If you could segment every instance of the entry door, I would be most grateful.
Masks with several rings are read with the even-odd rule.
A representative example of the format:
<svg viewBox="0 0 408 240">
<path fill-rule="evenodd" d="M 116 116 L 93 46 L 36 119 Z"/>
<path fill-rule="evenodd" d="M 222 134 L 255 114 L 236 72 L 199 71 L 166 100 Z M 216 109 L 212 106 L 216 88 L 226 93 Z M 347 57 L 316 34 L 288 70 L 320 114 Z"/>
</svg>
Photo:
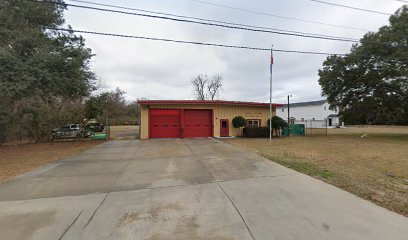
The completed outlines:
<svg viewBox="0 0 408 240">
<path fill-rule="evenodd" d="M 228 120 L 226 119 L 221 119 L 220 122 L 220 136 L 223 137 L 228 137 L 229 135 L 229 127 Z"/>
<path fill-rule="evenodd" d="M 332 119 L 330 117 L 328 120 L 328 126 L 332 126 Z"/>
</svg>

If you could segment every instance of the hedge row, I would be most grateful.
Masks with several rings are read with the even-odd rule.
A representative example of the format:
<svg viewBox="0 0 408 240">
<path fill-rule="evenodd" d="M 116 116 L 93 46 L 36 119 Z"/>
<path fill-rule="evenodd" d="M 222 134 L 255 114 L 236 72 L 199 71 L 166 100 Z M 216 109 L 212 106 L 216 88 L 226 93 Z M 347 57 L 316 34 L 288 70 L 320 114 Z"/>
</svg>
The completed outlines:
<svg viewBox="0 0 408 240">
<path fill-rule="evenodd" d="M 269 137 L 269 127 L 245 127 L 243 130 L 244 136 L 250 138 L 264 138 Z"/>
</svg>

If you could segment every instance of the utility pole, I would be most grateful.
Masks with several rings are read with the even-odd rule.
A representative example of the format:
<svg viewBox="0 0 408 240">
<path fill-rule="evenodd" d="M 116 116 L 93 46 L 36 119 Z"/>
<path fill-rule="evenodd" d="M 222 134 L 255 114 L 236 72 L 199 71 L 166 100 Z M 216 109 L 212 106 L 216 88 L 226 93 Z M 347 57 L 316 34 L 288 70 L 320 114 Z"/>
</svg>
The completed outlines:
<svg viewBox="0 0 408 240">
<path fill-rule="evenodd" d="M 287 101 L 288 105 L 287 103 L 288 111 L 288 138 L 290 135 L 290 100 L 289 100 L 292 96 L 291 94 L 287 96 Z"/>
<path fill-rule="evenodd" d="M 272 109 L 272 76 L 273 62 L 273 44 L 271 47 L 271 54 L 270 71 L 270 104 L 269 108 L 270 113 L 269 122 L 269 139 L 271 142 L 272 138 L 272 116 L 273 118 Z"/>
</svg>

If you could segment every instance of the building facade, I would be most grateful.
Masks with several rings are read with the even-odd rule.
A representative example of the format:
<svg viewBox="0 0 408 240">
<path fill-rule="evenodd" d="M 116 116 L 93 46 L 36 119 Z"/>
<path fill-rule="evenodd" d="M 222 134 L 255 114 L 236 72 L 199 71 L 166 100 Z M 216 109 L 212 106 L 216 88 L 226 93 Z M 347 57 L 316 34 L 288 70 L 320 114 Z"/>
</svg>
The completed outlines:
<svg viewBox="0 0 408 240">
<path fill-rule="evenodd" d="M 208 101 L 186 100 L 141 100 L 137 102 L 141 105 L 140 128 L 140 139 L 159 138 L 188 138 L 211 137 L 223 137 L 238 136 L 242 135 L 242 129 L 232 127 L 232 119 L 237 116 L 243 116 L 248 122 L 248 126 L 266 126 L 270 112 L 268 103 L 245 102 L 231 101 Z M 277 104 L 273 104 L 273 116 L 276 112 L 276 107 L 281 106 Z"/>
<path fill-rule="evenodd" d="M 317 101 L 313 101 L 294 103 L 290 103 L 289 107 L 290 123 L 300 123 L 308 121 L 310 124 L 311 122 L 313 128 L 317 128 L 324 127 L 327 123 L 327 127 L 336 127 L 340 126 L 338 111 L 338 108 L 330 109 L 330 105 L 328 104 L 326 100 L 321 100 Z M 278 116 L 288 121 L 288 108 L 287 104 L 277 107 L 277 116 Z"/>
</svg>

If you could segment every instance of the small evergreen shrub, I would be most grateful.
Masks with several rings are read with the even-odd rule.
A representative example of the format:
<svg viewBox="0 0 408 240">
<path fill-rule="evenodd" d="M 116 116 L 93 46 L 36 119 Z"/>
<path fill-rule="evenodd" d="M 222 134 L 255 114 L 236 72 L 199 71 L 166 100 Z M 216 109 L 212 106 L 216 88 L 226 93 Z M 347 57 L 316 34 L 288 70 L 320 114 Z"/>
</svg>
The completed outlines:
<svg viewBox="0 0 408 240">
<path fill-rule="evenodd" d="M 234 128 L 238 128 L 245 127 L 247 125 L 247 121 L 244 117 L 240 116 L 237 116 L 233 118 L 232 123 L 232 124 Z"/>
</svg>

